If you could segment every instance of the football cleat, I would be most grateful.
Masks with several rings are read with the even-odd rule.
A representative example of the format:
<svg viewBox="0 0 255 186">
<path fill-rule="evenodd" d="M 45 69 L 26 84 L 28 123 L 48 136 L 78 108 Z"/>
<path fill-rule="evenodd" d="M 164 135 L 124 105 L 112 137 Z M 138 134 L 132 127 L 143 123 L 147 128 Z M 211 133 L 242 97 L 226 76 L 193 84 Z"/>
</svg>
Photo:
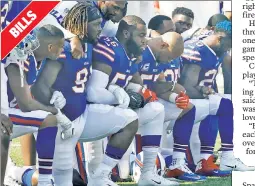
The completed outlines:
<svg viewBox="0 0 255 186">
<path fill-rule="evenodd" d="M 220 170 L 229 171 L 255 171 L 255 167 L 253 166 L 248 166 L 243 163 L 239 158 L 222 158 L 221 156 L 220 166 Z"/>
<path fill-rule="evenodd" d="M 179 185 L 179 183 L 175 181 L 171 181 L 166 179 L 154 172 L 145 172 L 147 173 L 142 173 L 138 182 L 138 186 L 175 186 Z"/>
<path fill-rule="evenodd" d="M 224 177 L 229 176 L 231 175 L 231 171 L 228 171 L 220 170 L 218 164 L 217 166 L 214 162 L 215 159 L 214 156 L 210 156 L 208 159 L 208 160 L 203 159 L 199 161 L 196 167 L 196 169 L 195 173 L 199 175 L 207 176 Z"/>
<path fill-rule="evenodd" d="M 111 180 L 110 181 L 109 174 L 107 172 L 103 171 L 102 172 L 98 174 L 96 173 L 92 173 L 89 178 L 88 181 L 88 182 L 87 186 L 119 186 L 116 184 Z"/>
<path fill-rule="evenodd" d="M 187 165 L 184 160 L 179 160 L 181 161 L 173 161 L 172 164 L 169 169 L 166 170 L 164 176 L 165 178 L 170 179 L 175 178 L 179 180 L 186 181 L 205 181 L 207 177 L 199 175 L 193 173 L 187 166 Z M 174 165 L 173 166 L 173 162 L 179 162 Z"/>
</svg>

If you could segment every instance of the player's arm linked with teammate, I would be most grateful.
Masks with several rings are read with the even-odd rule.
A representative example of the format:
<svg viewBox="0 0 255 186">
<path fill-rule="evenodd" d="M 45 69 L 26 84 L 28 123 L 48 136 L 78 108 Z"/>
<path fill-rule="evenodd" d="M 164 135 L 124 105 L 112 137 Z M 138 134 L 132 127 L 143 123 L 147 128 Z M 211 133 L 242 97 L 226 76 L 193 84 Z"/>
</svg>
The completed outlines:
<svg viewBox="0 0 255 186">
<path fill-rule="evenodd" d="M 181 84 L 185 87 L 187 95 L 191 98 L 194 99 L 201 99 L 208 98 L 208 96 L 215 93 L 215 92 L 212 88 L 198 85 L 198 81 L 201 68 L 199 65 L 193 64 L 184 64 L 180 80 L 180 84 Z"/>
<path fill-rule="evenodd" d="M 87 93 L 87 98 L 89 102 L 112 105 L 117 105 L 122 108 L 127 108 L 129 104 L 130 100 L 128 95 L 123 88 L 116 85 L 110 84 L 109 79 L 109 77 L 112 71 L 112 68 L 108 65 L 104 63 L 96 61 L 93 61 L 92 68 L 93 66 L 92 74 L 89 81 L 88 80 Z"/>
<path fill-rule="evenodd" d="M 40 76 L 37 80 L 36 82 L 31 89 L 33 94 L 37 100 L 46 105 L 52 105 L 52 103 L 56 109 L 57 107 L 57 114 L 55 115 L 57 119 L 58 123 L 61 127 L 61 135 L 62 139 L 67 139 L 73 136 L 75 133 L 72 122 L 63 114 L 61 113 L 60 109 L 61 109 L 65 106 L 66 102 L 66 100 L 61 92 L 52 89 L 52 85 L 53 85 L 56 79 L 58 74 L 62 67 L 61 63 L 57 61 L 48 60 L 46 63 L 44 68 Z"/>
</svg>

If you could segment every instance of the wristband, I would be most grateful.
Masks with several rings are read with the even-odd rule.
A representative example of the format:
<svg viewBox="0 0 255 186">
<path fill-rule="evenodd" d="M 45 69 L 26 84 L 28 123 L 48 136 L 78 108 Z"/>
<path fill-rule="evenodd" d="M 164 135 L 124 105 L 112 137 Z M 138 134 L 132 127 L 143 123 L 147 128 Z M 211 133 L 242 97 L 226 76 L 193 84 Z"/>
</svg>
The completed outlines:
<svg viewBox="0 0 255 186">
<path fill-rule="evenodd" d="M 171 93 L 169 97 L 169 101 L 172 103 L 175 103 L 175 101 L 178 95 L 177 93 Z"/>
</svg>

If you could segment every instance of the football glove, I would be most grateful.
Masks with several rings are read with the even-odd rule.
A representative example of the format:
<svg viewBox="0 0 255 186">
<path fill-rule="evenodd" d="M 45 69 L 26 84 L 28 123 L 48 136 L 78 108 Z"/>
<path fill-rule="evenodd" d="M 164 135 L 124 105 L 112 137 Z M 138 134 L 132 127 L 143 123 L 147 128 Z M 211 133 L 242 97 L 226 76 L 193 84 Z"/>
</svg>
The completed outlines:
<svg viewBox="0 0 255 186">
<path fill-rule="evenodd" d="M 147 100 L 145 100 L 143 96 L 139 93 L 129 90 L 126 91 L 130 98 L 130 101 L 129 106 L 131 109 L 135 109 L 142 108 L 149 102 L 150 98 Z"/>
<path fill-rule="evenodd" d="M 66 104 L 66 100 L 62 93 L 59 91 L 54 91 L 54 92 L 50 101 L 50 104 L 54 104 L 54 106 L 58 109 L 62 109 Z"/>
<path fill-rule="evenodd" d="M 123 88 L 118 86 L 119 85 L 109 85 L 108 90 L 115 96 L 117 100 L 119 105 L 118 106 L 118 107 L 123 108 L 128 108 L 130 100 L 129 96 Z"/>
<path fill-rule="evenodd" d="M 58 113 L 55 115 L 57 119 L 58 124 L 61 128 L 61 138 L 64 140 L 68 139 L 75 135 L 74 126 L 73 128 L 73 124 L 64 114 L 63 115 L 59 109 L 58 108 Z"/>
<path fill-rule="evenodd" d="M 176 98 L 175 101 L 176 106 L 181 109 L 186 109 L 188 106 L 189 102 L 189 98 L 184 92 L 180 92 Z"/>
<path fill-rule="evenodd" d="M 157 100 L 158 100 L 158 98 L 155 92 L 152 91 L 146 88 L 143 88 L 141 91 L 141 93 L 146 101 L 147 99 L 149 103 L 150 102 L 153 102 Z"/>
</svg>

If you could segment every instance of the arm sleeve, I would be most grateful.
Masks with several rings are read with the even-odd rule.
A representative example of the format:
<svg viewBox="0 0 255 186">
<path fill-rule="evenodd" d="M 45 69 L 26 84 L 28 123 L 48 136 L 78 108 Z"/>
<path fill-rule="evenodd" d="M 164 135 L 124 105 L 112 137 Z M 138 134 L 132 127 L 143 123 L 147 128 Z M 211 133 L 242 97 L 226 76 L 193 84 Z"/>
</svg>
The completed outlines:
<svg viewBox="0 0 255 186">
<path fill-rule="evenodd" d="M 109 81 L 109 77 L 107 74 L 97 70 L 93 70 L 90 78 L 87 85 L 87 100 L 90 102 L 101 104 L 107 104 L 111 105 L 118 104 L 118 102 L 115 96 L 106 88 L 108 85 Z"/>
</svg>

